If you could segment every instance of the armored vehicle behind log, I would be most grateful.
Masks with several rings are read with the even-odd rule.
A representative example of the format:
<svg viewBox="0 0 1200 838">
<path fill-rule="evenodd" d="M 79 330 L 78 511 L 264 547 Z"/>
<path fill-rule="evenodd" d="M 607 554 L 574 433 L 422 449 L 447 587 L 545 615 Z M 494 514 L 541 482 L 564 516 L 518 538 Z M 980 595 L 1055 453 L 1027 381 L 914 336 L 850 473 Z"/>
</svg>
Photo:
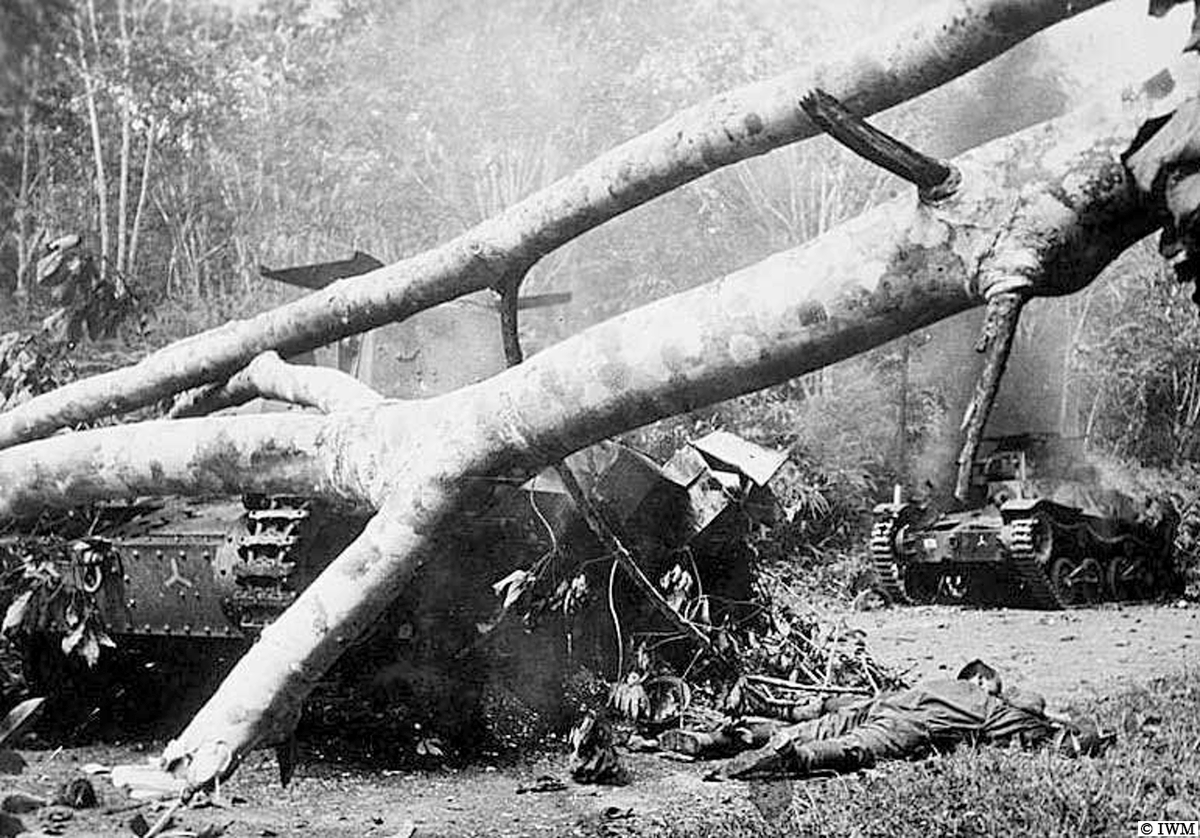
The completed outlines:
<svg viewBox="0 0 1200 838">
<path fill-rule="evenodd" d="M 1142 599 L 1176 587 L 1179 579 L 1173 561 L 1174 536 L 1178 518 L 1168 500 L 1151 500 L 1139 508 L 1127 495 L 1097 488 L 1098 476 L 1083 458 L 1081 441 L 1050 435 L 1022 435 L 985 440 L 973 469 L 968 507 L 946 515 L 923 503 L 905 502 L 898 496 L 875 508 L 870 550 L 883 592 L 896 603 L 926 603 L 942 600 L 989 604 L 1011 603 L 1053 609 L 1108 600 Z"/>
<path fill-rule="evenodd" d="M 29 688 L 51 698 L 46 719 L 61 734 L 91 733 L 90 719 L 155 722 L 184 718 L 212 690 L 228 668 L 362 530 L 367 516 L 305 497 L 249 495 L 238 498 L 191 499 L 174 497 L 100 506 L 45 520 L 12 522 L 0 535 L 0 567 L 25 576 L 5 622 L 20 651 Z M 518 486 L 507 477 L 481 480 L 451 530 L 439 539 L 439 549 L 459 557 L 454 565 L 431 562 L 422 585 L 403 596 L 360 641 L 348 646 L 344 668 L 319 685 L 331 694 L 361 689 L 371 702 L 390 693 L 396 681 L 416 680 L 435 695 L 389 702 L 426 708 L 436 701 L 466 702 L 437 665 L 467 668 L 500 604 L 492 580 L 551 558 L 560 549 L 580 559 L 603 553 L 552 469 Z M 686 555 L 705 588 L 731 592 L 729 604 L 714 604 L 714 616 L 741 606 L 753 593 L 745 556 L 736 550 L 755 519 L 771 515 L 775 503 L 767 484 L 786 458 L 721 431 L 683 445 L 665 465 L 619 443 L 602 443 L 567 457 L 566 463 L 603 512 L 643 554 L 655 579 Z M 606 609 L 596 644 L 587 628 L 572 631 L 578 657 L 608 641 L 610 628 Z M 530 691 L 529 701 L 545 700 L 547 690 L 528 677 L 515 688 Z"/>
<path fill-rule="evenodd" d="M 24 577 L 5 625 L 18 640 L 30 686 L 53 696 L 49 716 L 77 721 L 71 710 L 106 708 L 124 691 L 135 692 L 136 710 L 152 721 L 164 706 L 186 713 L 175 687 L 200 695 L 361 531 L 367 519 L 363 513 L 332 508 L 318 499 L 294 496 L 247 496 L 192 499 L 171 497 L 109 504 L 36 520 L 0 521 L 0 568 Z M 420 595 L 398 603 L 346 653 L 352 671 L 371 669 L 385 691 L 393 680 L 430 685 L 431 701 L 462 699 L 432 663 L 469 661 L 498 605 L 491 575 L 544 564 L 573 543 L 585 556 L 601 550 L 551 471 L 517 487 L 509 475 L 478 477 L 452 531 L 439 538 L 439 551 L 456 555 L 464 578 L 427 579 Z M 704 589 L 720 587 L 734 604 L 713 606 L 717 612 L 747 601 L 752 593 L 746 558 L 737 548 L 755 519 L 773 514 L 774 501 L 766 485 L 787 458 L 720 431 L 686 444 L 664 465 L 624 446 L 603 443 L 570 456 L 565 461 L 604 514 L 653 562 L 674 562 L 686 554 Z M 290 361 L 335 366 L 388 397 L 423 398 L 467 386 L 505 368 L 496 307 L 484 294 L 334 344 Z M 263 272 L 266 277 L 312 289 L 380 265 L 377 260 L 358 252 L 350 260 Z M 551 309 L 569 301 L 569 294 L 542 294 L 519 299 L 520 309 Z M 259 400 L 238 409 L 243 412 L 289 410 L 295 407 Z M 516 679 L 533 692 L 542 692 L 530 678 Z"/>
</svg>

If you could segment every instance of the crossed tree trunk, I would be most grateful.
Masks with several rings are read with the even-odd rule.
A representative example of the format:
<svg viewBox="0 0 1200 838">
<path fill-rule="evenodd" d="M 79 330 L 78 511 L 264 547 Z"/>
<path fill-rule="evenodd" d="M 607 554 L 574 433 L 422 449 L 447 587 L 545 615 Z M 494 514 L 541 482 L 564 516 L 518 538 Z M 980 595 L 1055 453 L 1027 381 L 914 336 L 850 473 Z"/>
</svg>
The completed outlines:
<svg viewBox="0 0 1200 838">
<path fill-rule="evenodd" d="M 261 637 L 163 755 L 197 786 L 230 773 L 250 748 L 290 736 L 306 694 L 346 647 L 378 617 L 425 561 L 454 561 L 433 551 L 433 535 L 457 510 L 466 476 L 536 470 L 605 437 L 813 371 L 997 296 L 1065 295 L 1086 286 L 1115 255 L 1162 223 L 1153 199 L 1126 172 L 1124 159 L 1145 123 L 1195 91 L 1195 65 L 1119 101 L 1105 102 L 981 147 L 952 161 L 962 180 L 949 196 L 906 193 L 804 244 L 703 286 L 669 297 L 594 326 L 477 385 L 423 401 L 383 400 L 335 377 L 308 381 L 275 358 L 249 363 L 267 348 L 289 353 L 375 326 L 480 287 L 511 287 L 543 253 L 598 223 L 709 170 L 813 133 L 797 102 L 816 79 L 861 111 L 889 105 L 976 66 L 1026 35 L 1094 3 L 1029 2 L 950 3 L 879 39 L 850 61 L 717 97 L 616 150 L 441 248 L 305 297 L 295 304 L 177 343 L 133 367 L 64 387 L 0 418 L 0 492 L 0 519 L 44 508 L 133 495 L 265 492 L 317 495 L 376 512 L 363 532 Z M 329 413 L 166 420 L 44 437 L 66 423 L 122 411 L 195 385 L 226 379 L 245 367 L 236 384 L 318 405 Z"/>
<path fill-rule="evenodd" d="M 544 255 L 606 221 L 716 169 L 814 135 L 818 131 L 795 103 L 814 86 L 824 89 L 861 114 L 874 113 L 919 95 L 983 64 L 1047 26 L 1102 4 L 1106 0 L 942 0 L 898 27 L 863 41 L 857 51 L 720 95 L 680 113 L 654 129 L 615 148 L 573 173 L 441 246 L 360 277 L 344 281 L 246 321 L 236 321 L 166 347 L 133 366 L 66 385 L 0 416 L 0 447 L 6 447 L 93 419 L 149 405 L 188 388 L 230 377 L 263 351 L 274 350 L 287 357 L 396 320 L 471 292 L 516 283 Z"/>
</svg>

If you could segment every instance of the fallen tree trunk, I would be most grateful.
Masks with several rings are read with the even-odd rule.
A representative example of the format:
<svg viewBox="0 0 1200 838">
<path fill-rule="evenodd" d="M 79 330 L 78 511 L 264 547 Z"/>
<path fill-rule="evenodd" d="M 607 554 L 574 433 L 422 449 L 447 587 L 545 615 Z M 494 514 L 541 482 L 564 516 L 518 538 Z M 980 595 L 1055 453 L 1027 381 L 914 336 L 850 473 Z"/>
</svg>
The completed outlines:
<svg viewBox="0 0 1200 838">
<path fill-rule="evenodd" d="M 228 378 L 262 352 L 274 348 L 286 357 L 391 322 L 470 292 L 500 287 L 527 272 L 541 257 L 601 223 L 718 168 L 814 135 L 818 131 L 796 105 L 801 96 L 818 85 L 864 115 L 890 107 L 942 84 L 982 64 L 1044 28 L 1105 1 L 1094 0 L 948 0 L 879 37 L 866 39 L 855 53 L 721 95 L 681 113 L 651 131 L 624 144 L 438 248 L 359 277 L 343 280 L 297 301 L 245 321 L 235 321 L 159 350 L 136 365 L 73 383 L 36 398 L 0 416 L 0 448 L 49 435 L 58 429 L 142 407 L 191 387 Z"/>
<path fill-rule="evenodd" d="M 0 520 L 32 516 L 47 508 L 149 495 L 236 495 L 243 491 L 314 495 L 356 506 L 368 505 L 367 494 L 339 465 L 339 458 L 356 435 L 365 431 L 354 418 L 291 414 L 266 414 L 227 418 L 215 423 L 202 420 L 156 421 L 60 435 L 4 451 L 0 458 Z"/>
<path fill-rule="evenodd" d="M 1123 156 L 1156 103 L 1143 94 L 1094 107 L 990 144 L 954 161 L 963 181 L 952 197 L 921 203 L 910 193 L 872 210 L 810 242 L 721 279 L 649 305 L 584 331 L 485 382 L 421 403 L 390 402 L 330 417 L 269 416 L 280 432 L 314 421 L 355 432 L 341 437 L 338 486 L 351 486 L 380 510 L 364 531 L 263 635 L 164 754 L 198 784 L 230 771 L 251 747 L 285 738 L 310 687 L 346 646 L 383 611 L 418 567 L 436 554 L 436 532 L 455 509 L 470 475 L 517 469 L 529 472 L 613 434 L 810 372 L 978 304 L 997 292 L 1055 296 L 1083 288 L 1119 252 L 1154 229 L 1159 217 L 1124 169 Z M 92 487 L 77 485 L 73 496 L 53 491 L 25 470 L 36 467 L 68 474 L 85 445 L 106 446 L 146 433 L 138 425 L 63 436 L 37 443 L 37 461 L 22 459 L 32 445 L 0 452 L 0 473 L 15 476 L 0 486 L 0 516 L 40 501 L 57 504 L 92 499 Z M 251 433 L 241 419 L 188 420 L 197 432 L 211 437 Z M 1195 67 L 1174 75 L 1174 101 L 1194 90 Z M 143 458 L 140 465 L 149 481 L 156 464 Z"/>
</svg>

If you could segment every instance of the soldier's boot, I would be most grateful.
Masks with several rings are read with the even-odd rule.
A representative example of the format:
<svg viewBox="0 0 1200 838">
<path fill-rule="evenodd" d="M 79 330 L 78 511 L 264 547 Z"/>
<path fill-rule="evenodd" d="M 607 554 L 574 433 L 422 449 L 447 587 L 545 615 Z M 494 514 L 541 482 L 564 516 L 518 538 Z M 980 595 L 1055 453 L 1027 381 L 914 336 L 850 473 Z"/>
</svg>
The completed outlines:
<svg viewBox="0 0 1200 838">
<path fill-rule="evenodd" d="M 658 735 L 659 745 L 666 750 L 691 756 L 702 756 L 715 749 L 717 741 L 717 733 L 683 729 L 670 729 Z"/>
<path fill-rule="evenodd" d="M 795 746 L 791 754 L 791 771 L 799 776 L 808 776 L 818 773 L 844 773 L 871 767 L 875 764 L 875 757 L 871 751 L 856 744 L 847 744 L 833 740 L 818 740 Z"/>
<path fill-rule="evenodd" d="M 778 727 L 778 723 L 771 720 L 745 719 L 710 732 L 681 729 L 666 730 L 657 738 L 662 748 L 678 753 L 705 758 L 723 758 L 765 744 Z"/>
<path fill-rule="evenodd" d="M 729 761 L 721 771 L 722 776 L 735 779 L 748 779 L 755 776 L 777 775 L 794 773 L 796 766 L 796 747 L 792 740 L 792 735 L 788 728 L 774 734 L 766 745 L 740 754 Z"/>
</svg>

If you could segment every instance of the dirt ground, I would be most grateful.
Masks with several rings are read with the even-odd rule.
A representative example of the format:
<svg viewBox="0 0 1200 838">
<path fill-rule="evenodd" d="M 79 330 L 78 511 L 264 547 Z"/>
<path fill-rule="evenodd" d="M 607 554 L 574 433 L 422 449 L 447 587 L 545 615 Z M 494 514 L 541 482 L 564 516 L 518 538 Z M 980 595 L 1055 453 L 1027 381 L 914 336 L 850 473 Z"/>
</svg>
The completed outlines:
<svg viewBox="0 0 1200 838">
<path fill-rule="evenodd" d="M 227 827 L 224 834 L 236 838 L 248 836 L 438 836 L 655 835 L 672 825 L 704 821 L 716 808 L 757 818 L 765 810 L 763 784 L 705 783 L 703 765 L 682 763 L 647 754 L 627 755 L 631 782 L 623 787 L 580 786 L 570 782 L 565 757 L 549 756 L 518 765 L 478 765 L 464 770 L 396 771 L 342 765 L 308 753 L 287 790 L 278 785 L 273 755 L 254 754 L 222 793 L 223 805 L 185 810 L 176 817 L 176 827 L 194 835 L 207 827 Z M 1046 693 L 1051 709 L 1067 709 L 1075 700 L 1146 682 L 1158 674 L 1200 668 L 1200 604 L 1109 606 L 1055 613 L 1002 609 L 984 611 L 937 606 L 837 615 L 868 633 L 868 645 L 882 661 L 911 670 L 913 679 L 946 674 L 976 655 L 997 664 L 1008 682 Z M 158 751 L 163 743 L 145 742 L 61 750 L 31 748 L 19 752 L 29 765 L 18 775 L 0 775 L 0 793 L 22 792 L 47 799 L 90 762 L 108 765 L 141 761 Z M 95 778 L 101 806 L 87 811 L 50 807 L 34 812 L 0 816 L 0 837 L 21 828 L 67 835 L 134 835 L 127 822 L 138 813 L 152 824 L 159 813 L 147 804 L 137 809 L 101 775 Z M 546 773 L 564 781 L 564 790 L 520 792 Z"/>
</svg>

